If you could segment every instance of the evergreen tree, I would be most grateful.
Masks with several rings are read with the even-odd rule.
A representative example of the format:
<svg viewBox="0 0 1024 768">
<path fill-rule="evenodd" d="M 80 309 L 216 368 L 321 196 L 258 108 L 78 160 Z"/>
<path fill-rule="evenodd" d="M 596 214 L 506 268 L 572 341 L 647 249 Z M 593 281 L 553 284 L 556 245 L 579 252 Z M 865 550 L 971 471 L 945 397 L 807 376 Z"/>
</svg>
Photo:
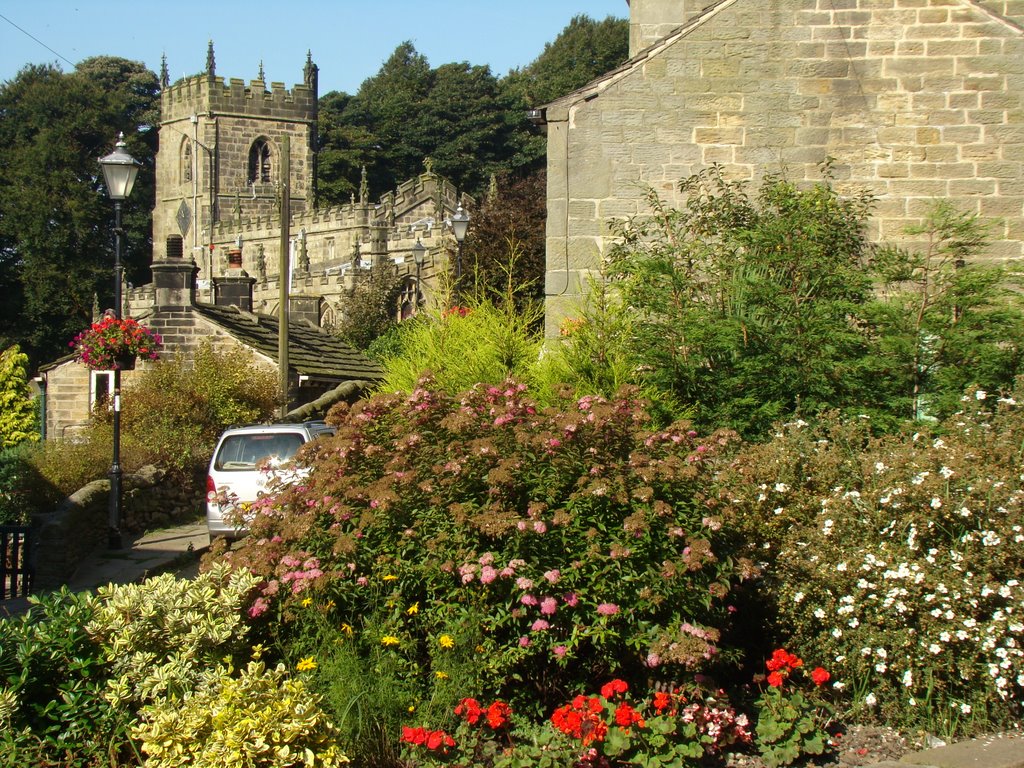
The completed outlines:
<svg viewBox="0 0 1024 768">
<path fill-rule="evenodd" d="M 37 413 L 29 391 L 27 369 L 28 359 L 16 345 L 0 352 L 0 450 L 11 448 L 23 442 L 38 439 Z"/>
</svg>

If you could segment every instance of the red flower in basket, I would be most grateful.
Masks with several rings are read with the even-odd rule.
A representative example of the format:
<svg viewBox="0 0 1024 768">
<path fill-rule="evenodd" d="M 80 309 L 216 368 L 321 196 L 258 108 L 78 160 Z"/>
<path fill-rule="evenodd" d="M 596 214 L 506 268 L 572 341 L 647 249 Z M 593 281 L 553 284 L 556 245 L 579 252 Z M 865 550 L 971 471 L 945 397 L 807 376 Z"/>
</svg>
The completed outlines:
<svg viewBox="0 0 1024 768">
<path fill-rule="evenodd" d="M 100 321 L 92 324 L 90 328 L 77 335 L 69 345 L 76 350 L 77 360 L 93 370 L 122 370 L 134 368 L 136 358 L 156 360 L 162 343 L 161 336 L 130 318 L 119 319 L 112 317 L 106 317 Z"/>
</svg>

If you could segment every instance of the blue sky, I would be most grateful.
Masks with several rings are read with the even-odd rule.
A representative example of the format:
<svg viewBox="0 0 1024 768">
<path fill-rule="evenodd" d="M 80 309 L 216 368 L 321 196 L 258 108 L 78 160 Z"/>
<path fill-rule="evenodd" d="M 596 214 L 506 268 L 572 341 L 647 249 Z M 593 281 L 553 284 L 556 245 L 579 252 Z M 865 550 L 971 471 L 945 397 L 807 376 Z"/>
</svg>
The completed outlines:
<svg viewBox="0 0 1024 768">
<path fill-rule="evenodd" d="M 399 43 L 409 39 L 434 67 L 454 61 L 489 66 L 496 77 L 532 61 L 576 15 L 586 14 L 599 21 L 609 16 L 628 18 L 627 0 L 337 0 L 290 0 L 286 2 L 207 0 L 177 0 L 170 2 L 107 0 L 0 0 L 0 82 L 12 79 L 25 64 L 58 63 L 65 72 L 82 59 L 96 55 L 112 55 L 144 62 L 152 71 L 159 72 L 161 55 L 166 54 L 171 81 L 204 70 L 208 40 L 213 39 L 218 76 L 255 79 L 262 60 L 267 81 L 280 81 L 290 86 L 301 81 L 307 49 L 320 69 L 320 94 L 339 89 L 353 94 L 367 77 L 373 76 Z"/>
</svg>

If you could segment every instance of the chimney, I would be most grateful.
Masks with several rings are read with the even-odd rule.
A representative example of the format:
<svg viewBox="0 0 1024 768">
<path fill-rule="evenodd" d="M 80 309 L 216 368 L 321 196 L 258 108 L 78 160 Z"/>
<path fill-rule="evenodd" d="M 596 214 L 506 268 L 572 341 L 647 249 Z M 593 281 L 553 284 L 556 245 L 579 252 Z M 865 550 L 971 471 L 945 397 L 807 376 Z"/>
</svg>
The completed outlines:
<svg viewBox="0 0 1024 768">
<path fill-rule="evenodd" d="M 179 308 L 191 306 L 195 303 L 196 293 L 196 277 L 198 270 L 194 262 L 183 260 L 183 244 L 182 237 L 178 235 L 167 236 L 165 260 L 154 261 L 151 266 L 155 296 L 155 309 Z"/>
<path fill-rule="evenodd" d="M 242 268 L 242 250 L 240 245 L 236 245 L 228 250 L 228 268 L 225 275 L 212 280 L 215 306 L 227 306 L 234 305 L 245 311 L 253 311 L 253 286 L 256 280 L 248 275 Z"/>
</svg>

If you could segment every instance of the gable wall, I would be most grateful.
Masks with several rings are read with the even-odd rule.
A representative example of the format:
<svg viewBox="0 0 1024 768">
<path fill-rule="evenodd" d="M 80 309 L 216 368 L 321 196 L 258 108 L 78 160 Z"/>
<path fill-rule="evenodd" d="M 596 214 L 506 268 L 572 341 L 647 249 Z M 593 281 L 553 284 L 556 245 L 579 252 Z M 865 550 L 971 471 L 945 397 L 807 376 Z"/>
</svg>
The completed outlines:
<svg viewBox="0 0 1024 768">
<path fill-rule="evenodd" d="M 867 189 L 879 198 L 869 234 L 875 239 L 900 240 L 934 197 L 949 198 L 958 208 L 993 221 L 993 243 L 985 258 L 1002 261 L 1020 258 L 1024 223 L 1024 108 L 1024 38 L 1014 25 L 997 21 L 965 0 L 739 0 L 719 4 L 708 19 L 602 88 L 594 99 L 557 102 L 548 109 L 547 331 L 553 337 L 609 245 L 611 220 L 644 213 L 644 184 L 674 203 L 677 181 L 719 162 L 729 177 L 757 182 L 767 172 L 782 172 L 792 180 L 819 180 L 818 164 L 832 156 L 840 191 Z"/>
</svg>

